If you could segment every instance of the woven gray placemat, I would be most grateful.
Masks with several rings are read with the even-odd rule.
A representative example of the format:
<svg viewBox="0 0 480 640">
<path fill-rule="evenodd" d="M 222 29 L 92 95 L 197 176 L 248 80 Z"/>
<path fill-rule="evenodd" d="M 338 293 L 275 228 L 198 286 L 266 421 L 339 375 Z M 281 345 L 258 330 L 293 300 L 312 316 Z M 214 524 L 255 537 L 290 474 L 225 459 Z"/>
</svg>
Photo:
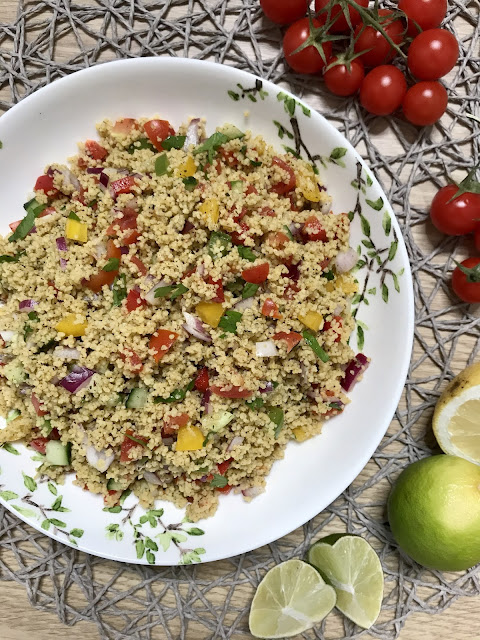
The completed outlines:
<svg viewBox="0 0 480 640">
<path fill-rule="evenodd" d="M 438 126 L 418 131 L 396 116 L 387 120 L 364 115 L 355 99 L 337 99 L 326 94 L 319 80 L 293 75 L 284 67 L 281 51 L 281 30 L 263 18 L 257 0 L 76 0 L 8 1 L 0 6 L 0 107 L 3 111 L 48 82 L 85 67 L 116 58 L 157 55 L 198 57 L 236 66 L 290 87 L 340 127 L 369 163 L 382 182 L 400 221 L 412 264 L 416 299 L 415 351 L 402 401 L 389 431 L 361 476 L 327 510 L 289 536 L 248 554 L 213 564 L 178 568 L 156 568 L 122 565 L 85 555 L 44 537 L 0 507 L 0 578 L 23 584 L 34 607 L 55 612 L 69 626 L 80 620 L 91 620 L 98 626 L 100 637 L 115 640 L 234 638 L 248 637 L 248 607 L 255 587 L 269 566 L 301 554 L 320 533 L 343 530 L 362 534 L 377 548 L 383 563 L 386 585 L 382 614 L 370 635 L 385 640 L 396 639 L 407 617 L 415 611 L 441 612 L 460 596 L 479 595 L 480 587 L 475 571 L 447 575 L 423 569 L 398 553 L 385 520 L 384 503 L 390 484 L 405 465 L 436 450 L 428 425 L 434 404 L 446 380 L 476 357 L 480 344 L 476 310 L 458 302 L 448 286 L 454 259 L 470 248 L 468 241 L 443 238 L 430 227 L 426 213 L 433 186 L 442 186 L 450 173 L 466 171 L 479 162 L 478 125 L 464 116 L 468 110 L 480 115 L 479 1 L 451 1 L 446 25 L 455 32 L 462 27 L 461 54 L 458 66 L 447 78 L 450 91 L 449 111 Z M 368 635 L 341 618 L 331 615 L 321 627 L 304 635 L 309 638 L 355 638 Z"/>
</svg>

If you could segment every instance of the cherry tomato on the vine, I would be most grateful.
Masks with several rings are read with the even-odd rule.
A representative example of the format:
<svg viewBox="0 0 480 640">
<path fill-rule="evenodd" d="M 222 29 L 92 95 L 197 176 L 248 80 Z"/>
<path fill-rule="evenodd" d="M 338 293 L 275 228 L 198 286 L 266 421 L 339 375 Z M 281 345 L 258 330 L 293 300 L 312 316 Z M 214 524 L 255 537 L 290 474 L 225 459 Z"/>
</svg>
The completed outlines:
<svg viewBox="0 0 480 640">
<path fill-rule="evenodd" d="M 356 39 L 354 47 L 356 53 L 364 52 L 361 57 L 363 63 L 367 66 L 373 67 L 384 64 L 392 59 L 396 54 L 395 50 L 384 37 L 383 35 L 372 26 L 365 26 L 361 23 L 356 27 L 354 35 Z M 401 45 L 403 41 L 405 29 L 403 22 L 400 18 L 395 18 L 393 12 L 388 9 L 378 9 L 378 19 L 383 29 L 395 44 Z"/>
<path fill-rule="evenodd" d="M 461 265 L 467 272 L 466 274 L 458 265 L 455 269 L 452 276 L 452 287 L 457 296 L 462 300 L 469 303 L 480 303 L 480 257 L 472 257 L 463 261 Z"/>
<path fill-rule="evenodd" d="M 458 185 L 447 185 L 438 191 L 432 202 L 430 212 L 431 221 L 438 230 L 448 235 L 465 235 L 470 233 L 479 228 L 480 216 L 480 194 L 465 192 L 455 197 L 459 190 Z"/>
<path fill-rule="evenodd" d="M 474 231 L 474 242 L 475 248 L 479 253 L 480 251 L 480 225 L 479 223 Z"/>
<path fill-rule="evenodd" d="M 337 16 L 339 16 L 329 30 L 331 33 L 348 33 L 352 27 L 356 27 L 361 21 L 361 16 L 357 10 L 350 6 L 348 8 L 350 24 L 348 23 L 344 12 L 340 3 L 332 5 L 330 18 L 331 20 Z M 318 12 L 327 6 L 330 0 L 315 0 L 315 11 Z M 328 20 L 328 12 L 326 11 L 317 17 L 323 24 Z M 357 0 L 357 5 L 367 8 L 370 0 Z"/>
<path fill-rule="evenodd" d="M 327 87 L 334 94 L 340 96 L 346 96 L 354 94 L 361 86 L 365 76 L 364 67 L 363 63 L 357 58 L 348 63 L 342 64 L 337 64 L 329 68 L 325 71 L 323 76 Z M 339 59 L 335 57 L 328 61 L 330 65 Z"/>
<path fill-rule="evenodd" d="M 448 95 L 446 89 L 438 81 L 423 81 L 412 86 L 407 92 L 403 101 L 402 106 L 405 117 L 413 124 L 419 126 L 425 126 L 435 124 L 444 113 L 448 104 Z"/>
<path fill-rule="evenodd" d="M 311 45 L 306 47 L 298 53 L 294 53 L 310 36 L 310 22 L 308 18 L 303 18 L 290 26 L 285 34 L 283 42 L 283 47 L 286 60 L 290 67 L 299 73 L 310 74 L 318 73 L 326 65 L 315 45 Z M 332 48 L 332 44 L 330 40 L 316 46 L 323 47 L 325 58 L 326 60 L 331 56 Z M 313 25 L 317 28 L 322 25 L 318 20 L 313 19 Z"/>
<path fill-rule="evenodd" d="M 414 76 L 421 80 L 435 80 L 440 78 L 447 74 L 455 65 L 457 61 L 459 53 L 459 48 L 457 40 L 452 33 L 444 29 L 431 29 L 418 35 L 411 44 L 408 53 L 408 65 L 410 70 Z"/>
<path fill-rule="evenodd" d="M 360 101 L 363 107 L 368 111 L 376 115 L 388 115 L 394 112 L 400 106 L 407 91 L 407 84 L 404 74 L 396 67 L 392 65 L 381 65 L 370 71 L 366 76 L 361 87 L 360 94 Z"/>
<path fill-rule="evenodd" d="M 447 0 L 400 0 L 398 6 L 408 17 L 408 33 L 413 36 L 417 35 L 419 31 L 415 24 L 416 22 L 422 31 L 438 27 L 446 16 L 447 8 Z"/>
<path fill-rule="evenodd" d="M 309 0 L 260 0 L 260 4 L 264 13 L 269 19 L 278 24 L 285 25 L 290 24 L 305 16 L 309 4 Z"/>
</svg>

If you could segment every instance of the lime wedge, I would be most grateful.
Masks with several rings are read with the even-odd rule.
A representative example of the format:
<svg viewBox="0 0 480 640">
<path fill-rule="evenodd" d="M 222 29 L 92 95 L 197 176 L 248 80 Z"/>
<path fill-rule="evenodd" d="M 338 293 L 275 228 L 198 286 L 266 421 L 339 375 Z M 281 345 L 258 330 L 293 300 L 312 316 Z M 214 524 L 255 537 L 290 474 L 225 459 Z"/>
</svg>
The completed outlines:
<svg viewBox="0 0 480 640">
<path fill-rule="evenodd" d="M 258 587 L 252 603 L 249 620 L 250 630 L 255 637 L 264 638 L 280 638 L 291 637 L 309 629 L 322 620 L 334 607 L 336 598 L 334 589 L 325 583 L 322 577 L 312 566 L 298 559 L 292 559 L 274 567 L 265 576 Z"/>
<path fill-rule="evenodd" d="M 326 581 L 334 587 L 337 595 L 336 607 L 346 616 L 358 625 L 366 629 L 370 628 L 376 620 L 380 612 L 383 596 L 384 579 L 380 561 L 374 549 L 363 538 L 346 534 L 340 537 L 334 535 L 319 541 L 312 546 L 308 555 L 308 561 L 321 572 Z"/>
</svg>

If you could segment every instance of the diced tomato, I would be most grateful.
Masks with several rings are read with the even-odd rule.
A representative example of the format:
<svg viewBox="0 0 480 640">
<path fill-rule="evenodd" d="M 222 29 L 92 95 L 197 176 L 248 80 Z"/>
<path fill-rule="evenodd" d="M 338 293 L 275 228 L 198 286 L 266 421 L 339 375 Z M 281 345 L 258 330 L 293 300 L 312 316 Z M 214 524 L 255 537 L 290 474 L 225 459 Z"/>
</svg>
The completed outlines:
<svg viewBox="0 0 480 640">
<path fill-rule="evenodd" d="M 282 316 L 280 315 L 278 306 L 271 298 L 267 298 L 264 303 L 262 307 L 261 313 L 266 317 L 277 319 L 281 319 Z"/>
<path fill-rule="evenodd" d="M 209 373 L 207 367 L 204 367 L 199 370 L 195 379 L 195 388 L 200 392 L 204 393 L 208 390 L 209 386 Z"/>
<path fill-rule="evenodd" d="M 104 285 L 111 285 L 118 274 L 118 270 L 108 271 L 104 271 L 102 268 L 98 273 L 93 275 L 87 280 L 82 280 L 82 285 L 88 288 L 94 292 L 99 293 Z M 107 259 L 112 258 L 116 258 L 120 261 L 122 256 L 121 249 L 115 245 L 114 241 L 110 239 L 107 242 L 107 250 L 106 255 Z"/>
<path fill-rule="evenodd" d="M 235 399 L 248 398 L 254 393 L 242 387 L 234 386 L 227 383 L 223 385 L 212 385 L 210 388 L 212 392 L 216 395 L 227 398 Z"/>
<path fill-rule="evenodd" d="M 214 280 L 209 274 L 206 280 L 208 284 L 215 286 L 216 290 L 216 296 L 210 300 L 213 302 L 222 303 L 225 301 L 223 285 L 222 280 Z"/>
<path fill-rule="evenodd" d="M 121 194 L 127 194 L 132 193 L 132 188 L 136 185 L 135 176 L 125 176 L 111 183 L 110 187 L 115 199 Z"/>
<path fill-rule="evenodd" d="M 80 188 L 77 194 L 73 199 L 74 201 L 78 201 L 79 202 L 83 205 L 85 206 L 86 205 L 85 196 L 86 191 L 81 185 Z"/>
<path fill-rule="evenodd" d="M 235 152 L 231 150 L 227 151 L 221 146 L 218 151 L 224 163 L 233 168 L 238 168 L 240 161 L 237 157 Z"/>
<path fill-rule="evenodd" d="M 94 160 L 103 160 L 108 156 L 108 151 L 102 146 L 97 142 L 93 140 L 87 140 L 85 144 L 86 153 Z"/>
<path fill-rule="evenodd" d="M 330 258 L 326 258 L 320 262 L 320 267 L 322 270 L 322 271 L 326 270 L 330 263 Z"/>
<path fill-rule="evenodd" d="M 130 256 L 130 260 L 137 268 L 141 274 L 141 275 L 146 276 L 148 272 L 147 268 L 144 264 L 138 257 L 134 256 Z"/>
<path fill-rule="evenodd" d="M 258 196 L 258 192 L 255 186 L 251 184 L 249 184 L 246 189 L 245 194 L 247 196 L 251 194 L 257 194 Z"/>
<path fill-rule="evenodd" d="M 162 142 L 168 137 L 175 134 L 174 130 L 168 121 L 162 120 L 152 120 L 145 123 L 144 129 L 151 142 L 159 152 L 163 150 Z"/>
<path fill-rule="evenodd" d="M 111 225 L 107 229 L 106 233 L 110 236 L 115 237 L 122 233 L 122 245 L 129 245 L 135 243 L 140 236 L 140 234 L 137 229 L 137 218 L 138 212 L 129 208 L 125 208 L 120 212 L 121 216 L 115 219 Z M 123 233 L 128 230 L 133 230 L 130 234 L 123 236 Z"/>
<path fill-rule="evenodd" d="M 43 455 L 47 454 L 46 453 L 46 446 L 49 440 L 45 437 L 39 437 L 34 439 L 29 443 L 32 448 L 39 453 Z"/>
<path fill-rule="evenodd" d="M 291 204 L 290 203 L 290 208 L 291 210 L 296 212 L 300 211 L 300 209 L 297 205 L 297 201 L 296 199 L 297 197 L 295 193 L 291 193 L 287 195 L 289 199 Z"/>
<path fill-rule="evenodd" d="M 229 494 L 233 487 L 227 484 L 223 487 L 216 487 L 216 491 L 217 491 L 223 494 Z"/>
<path fill-rule="evenodd" d="M 38 177 L 34 189 L 36 191 L 42 191 L 49 197 L 54 197 L 59 193 L 58 189 L 54 187 L 54 177 L 49 175 L 43 175 Z"/>
<path fill-rule="evenodd" d="M 268 263 L 263 263 L 243 270 L 241 274 L 243 279 L 247 282 L 255 284 L 260 284 L 268 278 L 270 266 Z"/>
<path fill-rule="evenodd" d="M 218 471 L 220 475 L 225 475 L 226 472 L 230 466 L 234 459 L 232 458 L 231 458 L 217 465 Z"/>
<path fill-rule="evenodd" d="M 126 363 L 128 367 L 131 371 L 139 373 L 143 370 L 143 364 L 141 359 L 136 352 L 128 347 L 126 347 L 123 352 L 120 352 L 120 356 L 122 360 Z"/>
<path fill-rule="evenodd" d="M 185 278 L 189 277 L 195 273 L 196 271 L 196 267 L 192 267 L 192 268 L 187 269 L 182 276 L 182 280 Z"/>
<path fill-rule="evenodd" d="M 282 276 L 293 281 L 294 282 L 298 282 L 298 281 L 300 277 L 300 271 L 298 263 L 294 264 L 288 261 L 289 262 L 286 261 L 285 265 L 287 268 L 287 273 Z"/>
<path fill-rule="evenodd" d="M 285 233 L 277 231 L 278 232 L 272 232 L 268 233 L 266 240 L 267 244 L 276 249 L 283 250 L 285 246 L 290 240 L 288 236 Z"/>
<path fill-rule="evenodd" d="M 135 128 L 137 124 L 135 119 L 129 118 L 125 118 L 123 119 L 117 120 L 112 128 L 112 132 L 114 133 L 127 135 Z"/>
<path fill-rule="evenodd" d="M 296 184 L 296 177 L 294 172 L 292 168 L 284 161 L 277 157 L 273 157 L 272 163 L 287 172 L 289 177 L 287 182 L 281 182 L 271 186 L 271 190 L 276 193 L 280 195 L 284 195 L 291 191 L 295 188 Z"/>
<path fill-rule="evenodd" d="M 250 227 L 246 223 L 242 222 L 238 222 L 237 225 L 239 228 L 238 232 L 237 230 L 230 232 L 230 234 L 233 244 L 239 246 L 244 244 L 249 231 L 250 231 Z"/>
<path fill-rule="evenodd" d="M 257 212 L 260 216 L 276 217 L 276 212 L 272 209 L 268 207 L 264 207 Z"/>
<path fill-rule="evenodd" d="M 12 232 L 16 230 L 16 228 L 20 225 L 21 221 L 22 220 L 19 220 L 12 223 L 9 223 L 9 226 Z"/>
<path fill-rule="evenodd" d="M 291 331 L 292 332 L 280 332 L 273 335 L 273 340 L 284 340 L 287 344 L 287 353 L 291 352 L 294 347 L 301 341 L 302 337 L 299 333 Z"/>
<path fill-rule="evenodd" d="M 37 416 L 41 417 L 46 416 L 48 412 L 42 409 L 43 405 L 34 393 L 32 393 L 31 397 L 31 401 Z"/>
<path fill-rule="evenodd" d="M 298 284 L 294 282 L 290 282 L 285 288 L 283 293 L 283 297 L 287 300 L 293 300 L 296 296 L 296 295 L 300 290 L 300 288 Z"/>
<path fill-rule="evenodd" d="M 178 338 L 179 334 L 167 329 L 159 329 L 150 337 L 149 348 L 155 350 L 154 358 L 157 363 L 162 359 Z"/>
<path fill-rule="evenodd" d="M 53 428 L 50 433 L 48 437 L 49 440 L 60 440 L 60 434 L 57 429 L 58 428 Z"/>
<path fill-rule="evenodd" d="M 5 341 L 0 334 L 0 348 L 4 348 L 6 346 L 6 342 Z"/>
<path fill-rule="evenodd" d="M 118 502 L 122 494 L 122 491 L 108 490 L 108 496 L 104 496 L 104 504 L 109 504 L 107 505 L 112 506 L 112 501 L 113 503 L 112 497 L 116 497 L 115 504 L 115 506 Z"/>
<path fill-rule="evenodd" d="M 141 307 L 146 307 L 147 305 L 146 301 L 142 298 L 139 289 L 134 289 L 130 290 L 127 296 L 126 303 L 126 308 L 129 313 Z"/>
<path fill-rule="evenodd" d="M 300 234 L 304 242 L 315 241 L 319 241 L 324 242 L 327 240 L 327 236 L 326 232 L 322 226 L 320 221 L 317 217 L 312 215 L 305 222 L 300 232 Z"/>
<path fill-rule="evenodd" d="M 338 331 L 337 328 L 333 328 L 332 326 L 332 322 L 328 321 L 326 322 L 325 322 L 323 327 L 323 331 L 327 331 L 331 329 L 337 334 L 335 340 L 338 343 L 341 339 L 341 335 Z M 340 316 L 334 316 L 334 319 L 339 326 L 339 328 L 342 328 L 343 324 L 342 319 Z"/>
<path fill-rule="evenodd" d="M 77 161 L 77 164 L 80 169 L 86 169 L 88 166 L 88 164 L 83 157 L 79 157 Z"/>
<path fill-rule="evenodd" d="M 183 413 L 177 416 L 168 416 L 164 418 L 164 425 L 162 428 L 162 435 L 166 434 L 173 435 L 177 432 L 178 428 L 186 426 L 190 421 L 190 417 L 187 413 Z"/>
<path fill-rule="evenodd" d="M 146 445 L 148 443 L 148 439 L 135 435 L 132 430 L 127 430 L 126 435 L 122 443 L 121 448 L 120 462 L 130 462 L 130 453 L 131 449 L 140 446 L 139 443 L 126 436 L 132 436 Z"/>
</svg>

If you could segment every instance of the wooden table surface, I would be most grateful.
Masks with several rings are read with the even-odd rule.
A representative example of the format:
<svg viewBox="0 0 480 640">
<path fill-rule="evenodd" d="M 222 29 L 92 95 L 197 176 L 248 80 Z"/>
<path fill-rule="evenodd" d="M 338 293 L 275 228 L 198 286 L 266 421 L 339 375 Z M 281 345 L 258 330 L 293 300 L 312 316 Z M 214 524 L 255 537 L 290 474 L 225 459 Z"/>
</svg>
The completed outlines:
<svg viewBox="0 0 480 640">
<path fill-rule="evenodd" d="M 55 613 L 38 611 L 29 604 L 24 586 L 15 582 L 0 582 L 0 640 L 24 640 L 28 638 L 35 640 L 64 640 L 67 636 L 69 640 L 97 640 L 101 637 L 94 622 L 81 622 L 72 627 L 67 627 L 61 623 Z M 399 636 L 400 640 L 467 640 L 480 639 L 480 598 L 460 598 L 448 609 L 439 615 L 417 613 L 410 616 Z M 0 0 L 0 23 L 13 21 L 17 8 L 17 0 Z M 463 367 L 470 350 L 469 344 L 457 349 L 454 368 L 459 371 Z M 418 197 L 426 207 L 431 199 L 431 193 L 426 188 Z M 420 246 L 424 242 L 426 250 L 430 250 L 427 239 L 418 238 Z M 68 53 L 68 39 L 61 42 L 65 53 Z M 201 640 L 193 630 L 189 635 L 189 639 Z M 382 132 L 376 136 L 376 143 L 381 142 Z M 422 370 L 422 374 L 428 372 L 428 365 Z M 70 604 L 75 605 L 75 597 L 72 597 Z M 369 472 L 367 467 L 361 475 Z"/>
</svg>

